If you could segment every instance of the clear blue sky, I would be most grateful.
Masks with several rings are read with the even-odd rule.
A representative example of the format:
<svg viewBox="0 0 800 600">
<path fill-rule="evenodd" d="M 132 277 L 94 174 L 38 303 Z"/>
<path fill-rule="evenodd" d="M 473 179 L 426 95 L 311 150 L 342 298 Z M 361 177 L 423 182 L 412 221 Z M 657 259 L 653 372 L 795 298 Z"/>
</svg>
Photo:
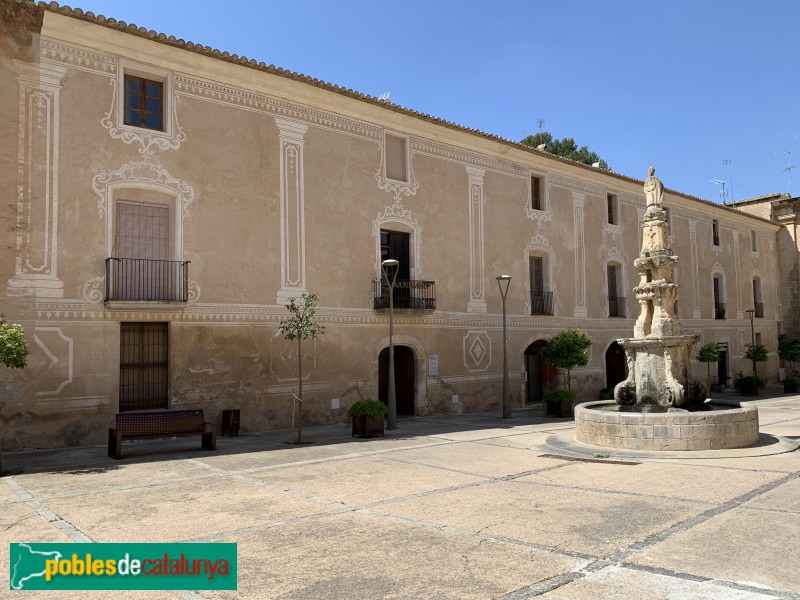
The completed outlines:
<svg viewBox="0 0 800 600">
<path fill-rule="evenodd" d="M 139 0 L 125 3 L 108 0 L 81 0 L 73 6 L 301 73 L 376 96 L 388 91 L 397 104 L 516 141 L 537 130 L 539 119 L 555 137 L 570 137 L 598 153 L 616 172 L 643 179 L 651 163 L 667 187 L 714 201 L 720 201 L 720 186 L 709 180 L 726 180 L 727 201 L 789 190 L 787 149 L 793 163 L 800 165 L 800 53 L 797 36 L 800 20 L 800 3 L 796 0 L 671 0 L 667 1 L 615 0 L 529 1 L 409 0 L 400 3 L 375 0 L 252 1 L 240 0 Z M 793 170 L 792 194 L 800 195 L 800 168 Z"/>
</svg>

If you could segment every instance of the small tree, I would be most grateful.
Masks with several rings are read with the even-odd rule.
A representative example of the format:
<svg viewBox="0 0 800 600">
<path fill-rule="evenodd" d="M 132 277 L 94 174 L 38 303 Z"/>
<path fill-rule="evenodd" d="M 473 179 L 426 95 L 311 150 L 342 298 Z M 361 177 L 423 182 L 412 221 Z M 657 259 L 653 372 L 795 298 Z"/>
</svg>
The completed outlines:
<svg viewBox="0 0 800 600">
<path fill-rule="evenodd" d="M 9 324 L 5 319 L 3 315 L 0 315 L 0 365 L 6 366 L 12 368 L 24 368 L 27 363 L 28 350 L 26 344 L 23 330 L 21 326 L 17 324 Z"/>
<path fill-rule="evenodd" d="M 751 361 L 753 366 L 753 376 L 757 378 L 756 362 L 764 362 L 768 361 L 768 352 L 765 346 L 761 344 L 748 344 L 746 349 L 745 358 Z"/>
<path fill-rule="evenodd" d="M 315 294 L 302 293 L 299 303 L 297 298 L 291 298 L 286 306 L 292 316 L 282 321 L 279 327 L 282 336 L 288 341 L 298 340 L 298 430 L 296 444 L 301 444 L 302 416 L 302 339 L 314 339 L 325 332 L 325 327 L 317 322 L 315 318 L 316 306 L 319 297 Z"/>
<path fill-rule="evenodd" d="M 711 389 L 710 363 L 718 363 L 720 357 L 718 347 L 716 343 L 708 343 L 701 347 L 698 353 L 698 361 L 705 363 L 707 363 L 707 372 L 708 388 L 709 394 Z"/>
<path fill-rule="evenodd" d="M 567 370 L 567 389 L 571 389 L 571 377 L 570 372 L 572 368 L 588 364 L 588 354 L 587 350 L 591 345 L 591 339 L 578 330 L 565 330 L 550 339 L 541 351 L 551 366 Z"/>
<path fill-rule="evenodd" d="M 800 362 L 800 338 L 794 338 L 786 337 L 781 339 L 778 346 L 778 353 L 780 358 L 784 361 L 789 363 L 789 375 L 791 375 L 793 371 L 792 364 L 796 362 Z"/>
</svg>

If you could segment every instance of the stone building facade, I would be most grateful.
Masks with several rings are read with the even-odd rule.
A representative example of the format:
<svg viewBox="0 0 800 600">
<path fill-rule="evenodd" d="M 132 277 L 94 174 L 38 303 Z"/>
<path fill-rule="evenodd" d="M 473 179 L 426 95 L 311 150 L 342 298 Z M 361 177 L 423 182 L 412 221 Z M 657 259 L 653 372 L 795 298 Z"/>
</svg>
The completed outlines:
<svg viewBox="0 0 800 600">
<path fill-rule="evenodd" d="M 571 375 L 583 401 L 624 378 L 625 361 L 615 339 L 630 336 L 639 309 L 632 292 L 645 204 L 641 180 L 582 165 L 317 80 L 77 10 L 1 0 L 0 107 L 0 140 L 2 313 L 25 328 L 32 355 L 25 371 L 1 371 L 0 442 L 5 450 L 103 443 L 117 411 L 159 408 L 203 408 L 213 421 L 227 408 L 239 408 L 244 432 L 289 427 L 297 363 L 296 348 L 278 334 L 287 299 L 306 291 L 320 295 L 319 317 L 327 333 L 303 348 L 306 423 L 341 423 L 355 399 L 385 396 L 388 336 L 387 293 L 378 282 L 382 258 L 400 260 L 395 329 L 399 414 L 424 415 L 499 409 L 502 385 L 502 306 L 495 276 L 512 275 L 508 297 L 508 348 L 512 406 L 534 402 L 558 382 L 537 353 L 550 337 L 567 327 L 581 329 L 593 339 L 589 364 Z M 770 361 L 759 369 L 774 381 L 778 378 L 777 341 L 783 318 L 781 239 L 785 226 L 667 189 L 671 245 L 677 255 L 678 312 L 686 331 L 723 346 L 718 375 L 723 381 L 749 365 L 742 357 L 752 332 L 746 310 L 757 307 L 753 332 L 771 350 Z M 692 363 L 697 376 L 705 377 L 705 365 Z"/>
</svg>

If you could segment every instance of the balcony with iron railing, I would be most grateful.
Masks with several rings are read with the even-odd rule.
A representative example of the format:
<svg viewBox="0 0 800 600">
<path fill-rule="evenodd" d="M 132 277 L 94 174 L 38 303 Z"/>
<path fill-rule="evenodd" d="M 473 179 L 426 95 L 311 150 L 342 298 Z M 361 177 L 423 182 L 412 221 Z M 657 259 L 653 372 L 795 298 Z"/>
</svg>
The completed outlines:
<svg viewBox="0 0 800 600">
<path fill-rule="evenodd" d="M 553 304 L 553 292 L 545 291 L 537 291 L 535 290 L 531 292 L 531 315 L 554 315 Z"/>
<path fill-rule="evenodd" d="M 436 295 L 435 282 L 418 280 L 398 280 L 394 283 L 393 304 L 394 309 L 430 310 L 436 310 Z M 373 281 L 374 290 L 373 295 L 373 308 L 378 309 L 388 309 L 390 304 L 389 289 L 385 281 L 377 279 Z"/>
<path fill-rule="evenodd" d="M 715 319 L 719 320 L 722 319 L 726 319 L 726 307 L 725 303 L 721 303 L 717 302 L 719 303 L 715 303 L 714 308 Z"/>
<path fill-rule="evenodd" d="M 105 296 L 108 301 L 188 302 L 188 269 L 189 261 L 173 261 L 111 257 L 106 259 L 106 285 Z"/>
<path fill-rule="evenodd" d="M 626 317 L 626 296 L 610 295 L 608 297 L 609 317 L 619 317 L 623 318 Z"/>
<path fill-rule="evenodd" d="M 764 304 L 759 302 L 755 302 L 754 305 L 755 312 L 754 316 L 757 318 L 764 318 Z"/>
</svg>

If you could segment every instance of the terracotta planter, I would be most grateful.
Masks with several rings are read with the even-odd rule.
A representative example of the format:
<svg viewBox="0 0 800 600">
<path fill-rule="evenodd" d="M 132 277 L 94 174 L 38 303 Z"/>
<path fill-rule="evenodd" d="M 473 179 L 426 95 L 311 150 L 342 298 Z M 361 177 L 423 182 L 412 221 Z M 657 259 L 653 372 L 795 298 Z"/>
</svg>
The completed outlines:
<svg viewBox="0 0 800 600">
<path fill-rule="evenodd" d="M 352 436 L 364 437 L 366 438 L 384 436 L 384 421 L 383 417 L 372 417 L 364 415 L 352 418 Z"/>
</svg>

